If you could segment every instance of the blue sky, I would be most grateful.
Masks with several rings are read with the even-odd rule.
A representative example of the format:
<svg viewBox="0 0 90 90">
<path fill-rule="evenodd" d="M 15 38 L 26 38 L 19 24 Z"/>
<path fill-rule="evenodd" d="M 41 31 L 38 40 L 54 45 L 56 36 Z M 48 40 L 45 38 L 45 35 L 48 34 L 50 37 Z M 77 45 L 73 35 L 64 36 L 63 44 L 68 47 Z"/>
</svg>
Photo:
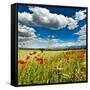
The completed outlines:
<svg viewBox="0 0 90 90">
<path fill-rule="evenodd" d="M 61 7 L 45 6 L 36 6 L 18 5 L 18 20 L 19 26 L 18 30 L 19 34 L 18 39 L 19 47 L 28 48 L 54 48 L 63 47 L 76 46 L 77 43 L 77 46 L 86 46 L 86 9 L 84 8 Z M 52 45 L 47 45 L 50 44 Z"/>
</svg>

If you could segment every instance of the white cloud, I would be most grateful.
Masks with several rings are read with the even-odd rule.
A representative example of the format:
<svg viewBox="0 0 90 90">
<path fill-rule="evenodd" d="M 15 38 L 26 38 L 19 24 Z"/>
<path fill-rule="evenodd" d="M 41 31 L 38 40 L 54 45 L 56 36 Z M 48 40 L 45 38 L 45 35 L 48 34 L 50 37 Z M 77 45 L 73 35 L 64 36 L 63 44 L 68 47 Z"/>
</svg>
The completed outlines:
<svg viewBox="0 0 90 90">
<path fill-rule="evenodd" d="M 77 27 L 77 23 L 76 20 L 75 20 L 71 17 L 63 16 L 65 15 L 55 13 L 51 13 L 48 9 L 39 7 L 29 7 L 29 10 L 33 12 L 31 13 L 24 12 L 20 13 L 21 12 L 18 13 L 19 21 L 20 22 L 24 24 L 27 24 L 28 26 L 33 25 L 41 26 L 56 30 L 58 30 L 65 27 L 68 27 L 68 29 L 71 29 L 69 30 L 74 29 Z"/>
<path fill-rule="evenodd" d="M 35 40 L 34 40 L 36 44 L 40 45 L 38 46 L 42 45 L 47 48 L 64 48 L 72 46 L 76 46 L 75 42 L 65 42 L 59 39 L 54 38 L 56 39 L 47 40 L 40 38 Z"/>
<path fill-rule="evenodd" d="M 20 22 L 20 23 L 25 25 L 30 26 L 33 24 L 32 16 L 33 15 L 27 12 L 18 12 L 18 22 Z"/>
<path fill-rule="evenodd" d="M 44 39 L 40 38 L 35 39 L 36 42 L 42 44 L 47 44 L 48 41 Z"/>
<path fill-rule="evenodd" d="M 30 48 L 53 48 L 51 47 L 57 43 L 64 42 L 62 40 L 58 39 L 51 39 L 50 41 L 47 39 L 39 38 L 37 38 L 35 39 L 30 42 L 25 42 L 27 43 L 23 45 L 23 42 L 20 46 L 19 44 L 19 47 Z"/>
<path fill-rule="evenodd" d="M 65 48 L 73 46 L 76 46 L 75 42 L 60 42 L 62 43 L 58 42 L 52 45 L 53 48 Z"/>
<path fill-rule="evenodd" d="M 21 21 L 31 21 L 32 23 L 32 14 L 31 14 L 27 12 L 18 12 L 18 20 Z"/>
<path fill-rule="evenodd" d="M 86 40 L 78 40 L 76 43 L 77 46 L 86 46 Z"/>
<path fill-rule="evenodd" d="M 39 43 L 46 44 L 51 44 L 49 45 L 54 44 L 58 42 L 64 42 L 62 40 L 58 39 L 48 39 L 36 38 L 38 39 L 34 39 Z"/>
<path fill-rule="evenodd" d="M 86 25 L 83 25 L 85 26 L 81 27 L 80 31 L 76 33 L 75 34 L 75 35 L 79 35 L 78 40 L 77 38 L 77 43 L 76 44 L 80 45 L 84 45 L 85 47 L 86 43 Z"/>
<path fill-rule="evenodd" d="M 23 43 L 27 41 L 30 41 L 34 38 L 28 37 L 26 37 L 18 36 L 18 42 L 22 43 L 21 42 Z"/>
<path fill-rule="evenodd" d="M 67 18 L 68 24 L 68 29 L 73 30 L 71 29 L 75 29 L 78 25 L 77 26 L 78 23 L 72 18 Z"/>
<path fill-rule="evenodd" d="M 78 38 L 78 40 L 86 40 L 86 35 L 80 35 Z"/>
<path fill-rule="evenodd" d="M 35 39 L 36 37 L 35 30 L 32 28 L 28 27 L 24 25 L 21 25 L 19 22 L 18 27 L 18 41 L 20 42 L 24 42 L 30 40 L 28 41 Z"/>
<path fill-rule="evenodd" d="M 63 42 L 63 40 L 57 39 L 51 39 L 51 41 L 55 43 L 59 42 Z"/>
<path fill-rule="evenodd" d="M 38 25 L 45 26 L 43 27 L 48 27 L 54 29 L 59 29 L 65 27 L 67 24 L 67 20 L 65 16 L 60 14 L 59 15 L 54 13 L 49 13 L 51 12 L 47 9 L 46 8 L 34 7 L 33 9 L 32 7 L 33 15 L 32 13 L 33 21 L 33 22 L 37 24 Z"/>
<path fill-rule="evenodd" d="M 74 34 L 79 35 L 86 35 L 86 25 L 82 26 L 84 27 L 81 27 L 80 31 Z"/>
<path fill-rule="evenodd" d="M 75 20 L 79 21 L 85 19 L 86 17 L 86 10 L 81 10 L 75 13 Z"/>
</svg>

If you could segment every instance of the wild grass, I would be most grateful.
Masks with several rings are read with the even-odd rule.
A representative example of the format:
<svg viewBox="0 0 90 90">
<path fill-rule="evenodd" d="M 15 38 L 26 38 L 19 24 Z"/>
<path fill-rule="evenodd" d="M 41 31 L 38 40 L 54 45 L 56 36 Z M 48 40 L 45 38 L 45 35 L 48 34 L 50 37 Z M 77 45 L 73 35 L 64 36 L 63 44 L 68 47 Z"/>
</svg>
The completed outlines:
<svg viewBox="0 0 90 90">
<path fill-rule="evenodd" d="M 74 50 L 58 51 L 48 51 L 32 50 L 24 50 L 20 49 L 19 51 L 18 49 L 18 83 L 19 85 L 36 84 L 43 84 L 58 83 L 71 82 L 86 81 L 86 50 L 84 49 L 78 50 Z"/>
</svg>

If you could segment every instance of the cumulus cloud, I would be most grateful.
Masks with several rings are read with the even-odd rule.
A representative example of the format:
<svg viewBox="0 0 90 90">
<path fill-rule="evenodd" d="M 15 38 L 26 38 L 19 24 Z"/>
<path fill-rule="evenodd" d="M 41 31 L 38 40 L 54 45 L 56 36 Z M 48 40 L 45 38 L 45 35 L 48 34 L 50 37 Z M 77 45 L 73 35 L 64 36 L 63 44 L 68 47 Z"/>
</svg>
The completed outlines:
<svg viewBox="0 0 90 90">
<path fill-rule="evenodd" d="M 74 34 L 79 36 L 77 40 L 77 44 L 80 45 L 84 45 L 85 47 L 86 43 L 86 25 L 82 26 L 84 27 L 81 27 L 80 31 Z"/>
<path fill-rule="evenodd" d="M 86 40 L 86 35 L 80 35 L 78 39 L 79 40 Z"/>
<path fill-rule="evenodd" d="M 18 41 L 21 42 L 22 42 L 35 39 L 36 38 L 35 29 L 28 27 L 19 23 L 18 26 Z"/>
<path fill-rule="evenodd" d="M 86 24 L 82 27 L 81 27 L 80 31 L 74 34 L 79 35 L 86 35 Z"/>
<path fill-rule="evenodd" d="M 76 20 L 75 20 L 71 17 L 63 16 L 65 15 L 55 13 L 51 13 L 48 9 L 39 7 L 29 7 L 29 10 L 33 12 L 32 13 L 22 12 L 23 13 L 18 12 L 19 22 L 29 25 L 34 25 L 46 27 L 51 29 L 58 30 L 65 27 L 68 27 L 68 29 L 71 29 L 69 30 L 74 29 L 77 27 L 77 23 Z"/>
<path fill-rule="evenodd" d="M 32 18 L 33 16 L 33 22 L 34 22 L 39 25 L 47 27 L 54 29 L 59 29 L 65 27 L 67 24 L 68 23 L 66 17 L 64 15 L 52 13 L 47 9 L 45 8 L 35 7 L 33 8 L 32 9 L 33 13 Z"/>
<path fill-rule="evenodd" d="M 32 14 L 31 14 L 27 12 L 18 12 L 18 20 L 21 21 L 32 21 Z"/>
<path fill-rule="evenodd" d="M 86 17 L 86 8 L 85 10 L 81 10 L 75 13 L 75 20 L 79 21 L 85 19 Z"/>
<path fill-rule="evenodd" d="M 78 42 L 76 42 L 77 46 L 86 46 L 86 40 L 78 40 Z"/>
<path fill-rule="evenodd" d="M 72 18 L 67 18 L 68 24 L 68 29 L 72 30 L 73 29 L 74 29 L 78 26 L 77 23 L 78 25 L 77 21 L 76 21 Z"/>
<path fill-rule="evenodd" d="M 32 16 L 33 15 L 27 12 L 18 12 L 18 22 L 24 25 L 31 26 L 33 23 Z"/>
</svg>

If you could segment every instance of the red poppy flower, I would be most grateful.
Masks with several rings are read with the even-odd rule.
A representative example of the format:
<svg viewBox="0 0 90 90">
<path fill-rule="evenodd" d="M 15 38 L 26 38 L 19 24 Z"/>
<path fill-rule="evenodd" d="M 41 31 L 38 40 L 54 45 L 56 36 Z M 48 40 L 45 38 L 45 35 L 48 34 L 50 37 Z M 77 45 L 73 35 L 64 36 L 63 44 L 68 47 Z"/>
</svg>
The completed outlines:
<svg viewBox="0 0 90 90">
<path fill-rule="evenodd" d="M 21 64 L 25 64 L 25 61 L 24 61 L 20 59 L 19 61 L 18 59 L 18 63 Z"/>
<path fill-rule="evenodd" d="M 80 56 L 79 54 L 79 60 L 83 60 L 84 56 L 82 53 Z"/>
<path fill-rule="evenodd" d="M 27 57 L 26 55 L 26 60 L 29 60 L 30 58 L 29 54 Z"/>
<path fill-rule="evenodd" d="M 41 58 L 36 58 L 37 61 L 41 60 L 39 59 Z"/>
<path fill-rule="evenodd" d="M 68 57 L 65 59 L 67 63 L 69 62 L 69 58 Z"/>
<path fill-rule="evenodd" d="M 31 55 L 32 55 L 32 53 L 28 54 Z"/>
<path fill-rule="evenodd" d="M 40 58 L 41 62 L 43 59 L 44 58 Z"/>
<path fill-rule="evenodd" d="M 34 51 L 33 54 L 34 54 L 38 53 Z"/>
<path fill-rule="evenodd" d="M 66 55 L 69 55 L 71 53 L 68 51 L 67 50 Z"/>
<path fill-rule="evenodd" d="M 39 64 L 45 64 L 44 60 L 40 60 Z"/>
<path fill-rule="evenodd" d="M 29 55 L 33 55 L 33 52 L 30 52 Z"/>
</svg>

